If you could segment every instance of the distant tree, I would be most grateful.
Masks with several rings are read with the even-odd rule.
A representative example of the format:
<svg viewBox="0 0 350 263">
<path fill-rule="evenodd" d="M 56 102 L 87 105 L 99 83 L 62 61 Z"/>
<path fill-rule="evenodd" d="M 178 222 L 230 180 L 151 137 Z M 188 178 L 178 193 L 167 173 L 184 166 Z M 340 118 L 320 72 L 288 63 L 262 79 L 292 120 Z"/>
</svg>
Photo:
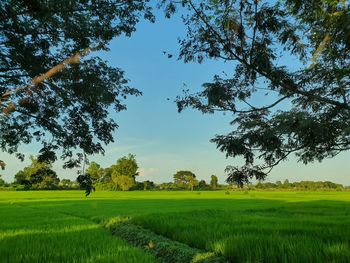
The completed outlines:
<svg viewBox="0 0 350 263">
<path fill-rule="evenodd" d="M 4 186 L 6 184 L 4 180 L 2 179 L 2 175 L 0 175 L 0 186 Z"/>
<path fill-rule="evenodd" d="M 63 189 L 78 189 L 79 187 L 78 183 L 70 180 L 71 179 L 62 179 L 59 183 L 59 187 Z"/>
<path fill-rule="evenodd" d="M 129 190 L 135 183 L 135 178 L 138 174 L 138 166 L 135 157 L 135 155 L 130 154 L 127 156 L 125 156 L 119 159 L 118 159 L 116 164 L 111 166 L 112 174 L 112 179 L 114 183 L 124 191 Z"/>
<path fill-rule="evenodd" d="M 98 163 L 94 162 L 90 162 L 89 166 L 86 170 L 85 173 L 90 175 L 90 177 L 93 183 L 95 183 L 102 179 L 104 173 L 104 169 L 102 168 L 101 167 Z"/>
<path fill-rule="evenodd" d="M 208 186 L 205 180 L 200 180 L 198 184 L 198 188 L 201 189 L 206 189 Z"/>
<path fill-rule="evenodd" d="M 138 170 L 139 167 L 138 166 L 135 157 L 135 155 L 130 154 L 127 156 L 125 156 L 117 160 L 117 161 L 116 165 L 112 165 L 111 167 L 112 171 L 112 176 L 119 176 L 124 175 L 135 178 L 138 174 L 137 170 Z"/>
<path fill-rule="evenodd" d="M 102 183 L 111 183 L 112 181 L 113 166 L 109 167 L 108 167 L 104 169 L 103 170 L 103 174 L 101 180 Z"/>
<path fill-rule="evenodd" d="M 135 185 L 135 179 L 133 177 L 125 175 L 120 175 L 118 176 L 113 176 L 112 178 L 115 184 L 123 191 L 127 191 L 132 187 Z"/>
<path fill-rule="evenodd" d="M 289 180 L 287 179 L 286 179 L 283 184 L 284 189 L 285 188 L 289 188 L 290 186 Z"/>
<path fill-rule="evenodd" d="M 56 172 L 52 170 L 52 164 L 48 162 L 40 162 L 38 159 L 31 156 L 31 165 L 27 166 L 23 170 L 18 172 L 15 176 L 15 183 L 19 184 L 24 185 L 28 188 L 37 189 L 54 189 L 58 187 L 59 179 L 57 176 Z"/>
<path fill-rule="evenodd" d="M 143 184 L 144 187 L 143 188 L 144 191 L 148 190 L 148 181 L 144 181 Z"/>
<path fill-rule="evenodd" d="M 154 182 L 147 180 L 148 181 L 144 181 L 143 184 L 143 190 L 149 190 L 154 188 L 155 186 Z"/>
<path fill-rule="evenodd" d="M 162 190 L 176 190 L 180 188 L 174 183 L 170 182 L 166 183 L 162 183 L 156 186 L 157 189 Z"/>
<path fill-rule="evenodd" d="M 211 179 L 210 184 L 211 189 L 215 190 L 216 189 L 218 184 L 218 180 L 217 176 L 213 175 L 211 175 Z"/>
<path fill-rule="evenodd" d="M 174 180 L 174 183 L 177 187 L 182 188 L 190 187 L 188 188 L 192 191 L 197 183 L 196 177 L 195 174 L 190 171 L 179 171 L 173 176 Z"/>
<path fill-rule="evenodd" d="M 191 191 L 195 190 L 194 189 L 194 186 L 195 188 L 198 184 L 198 180 L 195 179 L 195 176 L 189 176 L 188 179 L 188 185 Z"/>
<path fill-rule="evenodd" d="M 277 182 L 275 183 L 277 187 L 280 187 L 278 188 L 282 187 L 282 182 L 278 180 L 279 181 L 275 181 Z"/>
<path fill-rule="evenodd" d="M 50 190 L 57 189 L 60 181 L 58 177 L 52 174 L 50 175 L 46 174 L 45 176 L 44 174 L 42 181 L 41 181 L 35 185 L 32 186 L 36 188 L 39 189 L 43 189 Z"/>
<path fill-rule="evenodd" d="M 291 183 L 288 182 L 288 180 L 284 180 L 286 181 L 282 184 L 282 188 L 286 189 L 307 190 L 313 190 L 311 191 L 320 190 L 340 190 L 345 189 L 343 185 L 327 181 L 323 182 L 319 181 L 303 181 Z M 257 189 L 273 189 L 277 187 L 279 187 L 275 184 L 267 182 L 265 183 L 260 182 L 254 186 Z"/>
<path fill-rule="evenodd" d="M 26 185 L 29 187 L 30 187 L 30 183 L 28 178 L 26 174 L 23 170 L 21 170 L 17 172 L 14 177 L 14 182 L 15 184 Z"/>
</svg>

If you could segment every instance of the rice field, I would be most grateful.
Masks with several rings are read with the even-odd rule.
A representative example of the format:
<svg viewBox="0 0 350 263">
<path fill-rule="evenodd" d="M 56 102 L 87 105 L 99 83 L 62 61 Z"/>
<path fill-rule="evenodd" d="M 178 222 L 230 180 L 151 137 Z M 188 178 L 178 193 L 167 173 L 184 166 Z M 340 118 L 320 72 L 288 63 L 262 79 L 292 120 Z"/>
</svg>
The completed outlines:
<svg viewBox="0 0 350 263">
<path fill-rule="evenodd" d="M 228 193 L 223 191 L 207 192 L 150 192 L 145 191 L 123 192 L 107 192 L 99 191 L 86 198 L 81 191 L 30 191 L 26 192 L 0 192 L 0 262 L 158 262 L 158 259 L 145 250 L 130 245 L 104 228 L 103 223 L 114 217 L 128 216 L 131 222 L 155 233 L 190 246 L 220 255 L 229 262 L 350 262 L 350 192 L 232 192 Z"/>
</svg>

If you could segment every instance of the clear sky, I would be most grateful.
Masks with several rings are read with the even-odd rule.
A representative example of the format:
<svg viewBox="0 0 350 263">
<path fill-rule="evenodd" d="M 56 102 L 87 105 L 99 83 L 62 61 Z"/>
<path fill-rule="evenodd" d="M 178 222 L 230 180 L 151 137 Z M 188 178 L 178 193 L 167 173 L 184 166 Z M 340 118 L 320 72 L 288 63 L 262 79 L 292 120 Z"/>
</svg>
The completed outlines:
<svg viewBox="0 0 350 263">
<path fill-rule="evenodd" d="M 103 167 L 111 166 L 119 158 L 129 153 L 136 154 L 136 158 L 140 167 L 140 176 L 138 180 L 151 180 L 157 182 L 167 182 L 172 181 L 172 175 L 179 170 L 192 170 L 199 179 L 209 180 L 211 174 L 215 174 L 219 177 L 219 181 L 223 183 L 226 177 L 224 172 L 225 166 L 238 164 L 240 160 L 226 159 L 224 153 L 219 152 L 213 143 L 208 142 L 216 134 L 220 134 L 230 131 L 230 122 L 234 116 L 221 114 L 209 115 L 204 115 L 192 109 L 186 109 L 182 114 L 177 113 L 176 105 L 173 101 L 177 95 L 181 95 L 181 91 L 185 85 L 192 90 L 199 90 L 203 82 L 210 81 L 214 74 L 219 74 L 224 71 L 229 73 L 233 71 L 232 64 L 226 64 L 221 61 L 208 61 L 200 65 L 194 63 L 186 64 L 176 59 L 179 47 L 177 41 L 178 37 L 185 36 L 185 29 L 178 17 L 170 20 L 165 19 L 159 14 L 156 23 L 141 22 L 138 26 L 137 30 L 131 38 L 120 38 L 113 40 L 110 44 L 110 51 L 98 54 L 112 65 L 123 69 L 132 86 L 136 87 L 143 92 L 143 96 L 135 98 L 129 98 L 126 102 L 129 110 L 116 114 L 112 114 L 120 127 L 115 133 L 115 143 L 108 145 L 104 156 L 92 156 L 89 160 L 98 162 Z M 333 159 L 306 166 L 292 159 L 276 168 L 269 177 L 267 181 L 286 180 L 292 181 L 309 180 L 329 180 L 350 186 L 350 174 L 346 163 L 349 159 L 350 153 L 344 153 Z M 7 162 L 7 169 L 1 173 L 6 181 L 12 181 L 15 173 L 29 163 L 28 160 L 22 163 L 12 156 L 2 153 L 1 159 Z M 76 170 L 62 170 L 62 163 L 57 162 L 54 167 L 60 178 L 76 179 Z M 38 146 L 34 144 L 22 148 L 28 154 L 34 154 Z M 163 51 L 174 54 L 172 59 L 167 58 Z"/>
</svg>

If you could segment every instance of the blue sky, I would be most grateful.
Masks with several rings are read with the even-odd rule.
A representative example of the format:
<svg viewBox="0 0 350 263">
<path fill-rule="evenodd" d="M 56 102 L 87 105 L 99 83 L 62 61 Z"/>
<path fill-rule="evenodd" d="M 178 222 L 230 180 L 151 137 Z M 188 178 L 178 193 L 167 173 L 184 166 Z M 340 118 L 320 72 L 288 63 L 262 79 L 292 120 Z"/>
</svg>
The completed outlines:
<svg viewBox="0 0 350 263">
<path fill-rule="evenodd" d="M 132 86 L 136 87 L 143 92 L 143 97 L 129 98 L 126 102 L 129 110 L 112 115 L 120 126 L 114 135 L 116 141 L 106 147 L 106 152 L 104 156 L 92 156 L 90 160 L 99 162 L 103 168 L 116 162 L 117 159 L 129 153 L 135 154 L 139 165 L 141 175 L 138 180 L 151 180 L 157 182 L 165 182 L 172 181 L 172 175 L 178 170 L 192 170 L 201 179 L 209 180 L 211 174 L 215 174 L 219 177 L 219 181 L 223 183 L 226 177 L 224 173 L 225 166 L 239 164 L 241 160 L 226 159 L 224 153 L 219 152 L 209 140 L 216 134 L 220 134 L 230 131 L 229 122 L 234 118 L 230 115 L 217 114 L 213 115 L 204 115 L 194 110 L 188 109 L 179 114 L 173 101 L 177 95 L 181 95 L 184 84 L 192 90 L 200 90 L 201 84 L 210 80 L 214 74 L 219 74 L 223 71 L 229 73 L 233 71 L 232 64 L 226 64 L 221 61 L 208 61 L 200 65 L 192 63 L 188 64 L 176 60 L 178 49 L 177 38 L 185 35 L 185 30 L 179 18 L 168 20 L 159 15 L 155 24 L 142 22 L 138 25 L 137 30 L 131 38 L 120 38 L 113 40 L 110 44 L 110 51 L 98 54 L 112 65 L 123 69 Z M 350 158 L 350 153 L 344 153 L 334 159 L 306 166 L 292 159 L 276 168 L 269 177 L 267 181 L 286 180 L 294 181 L 305 180 L 329 180 L 350 186 L 350 175 L 346 166 L 346 161 Z M 6 171 L 0 171 L 6 181 L 12 181 L 14 173 L 28 164 L 28 160 L 22 163 L 13 157 L 2 153 L 2 157 L 8 164 Z M 57 162 L 54 167 L 61 178 L 75 179 L 77 170 L 65 170 L 61 169 L 62 163 Z M 34 144 L 22 148 L 28 154 L 36 154 L 30 150 L 38 147 Z M 174 54 L 172 59 L 167 58 L 163 51 Z"/>
</svg>

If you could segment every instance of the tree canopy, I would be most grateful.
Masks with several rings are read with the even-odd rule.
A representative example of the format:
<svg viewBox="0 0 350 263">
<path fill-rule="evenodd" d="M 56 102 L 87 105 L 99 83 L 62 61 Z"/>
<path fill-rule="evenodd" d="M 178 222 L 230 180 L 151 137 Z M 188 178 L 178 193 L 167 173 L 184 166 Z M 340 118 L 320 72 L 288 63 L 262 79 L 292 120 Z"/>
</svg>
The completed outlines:
<svg viewBox="0 0 350 263">
<path fill-rule="evenodd" d="M 43 1 L 39 0 L 21 1 L 6 0 L 0 2 L 0 146 L 2 151 L 15 155 L 21 159 L 25 158 L 18 146 L 36 141 L 41 143 L 38 159 L 43 162 L 56 160 L 58 156 L 65 161 L 64 167 L 73 167 L 79 165 L 86 155 L 104 153 L 103 145 L 114 141 L 112 133 L 119 125 L 108 116 L 112 109 L 117 112 L 127 109 L 124 100 L 129 96 L 142 94 L 137 89 L 130 87 L 122 69 L 109 66 L 107 62 L 89 52 L 109 50 L 107 45 L 111 39 L 122 35 L 129 36 L 136 30 L 136 23 L 141 19 L 155 21 L 147 0 L 125 1 L 113 1 L 59 0 Z M 5 160 L 1 160 L 0 165 L 3 169 Z"/>
<path fill-rule="evenodd" d="M 213 175 L 211 175 L 210 185 L 211 189 L 215 190 L 217 188 L 218 184 L 218 180 L 217 176 Z"/>
<path fill-rule="evenodd" d="M 31 164 L 20 171 L 15 175 L 15 183 L 23 186 L 28 189 L 55 189 L 58 187 L 59 179 L 55 171 L 52 170 L 52 164 L 47 162 L 41 162 L 37 159 L 33 157 L 30 157 L 31 161 Z"/>
<path fill-rule="evenodd" d="M 90 162 L 89 166 L 86 170 L 85 173 L 90 175 L 92 182 L 95 183 L 103 179 L 104 171 L 104 170 L 98 163 L 94 162 Z"/>
<path fill-rule="evenodd" d="M 187 187 L 192 191 L 194 188 L 198 183 L 198 182 L 194 173 L 190 171 L 186 171 L 182 170 L 173 175 L 174 180 L 174 184 L 178 187 L 183 188 Z"/>
<path fill-rule="evenodd" d="M 111 166 L 112 175 L 112 179 L 114 183 L 124 191 L 128 191 L 131 187 L 135 185 L 135 178 L 138 174 L 138 166 L 135 157 L 135 155 L 130 154 L 127 156 L 125 156 L 119 159 L 118 159 L 116 164 Z"/>
<path fill-rule="evenodd" d="M 211 82 L 202 84 L 204 90 L 193 94 L 187 89 L 176 101 L 180 112 L 189 106 L 205 113 L 223 112 L 232 113 L 232 131 L 227 134 L 215 136 L 212 140 L 220 151 L 225 152 L 227 157 L 243 157 L 245 162 L 242 167 L 232 166 L 227 167 L 228 182 L 235 182 L 241 186 L 252 178 L 264 179 L 271 169 L 294 154 L 299 161 L 305 164 L 333 157 L 342 152 L 350 149 L 350 77 L 350 6 L 348 1 L 317 0 L 305 1 L 296 0 L 278 1 L 237 0 L 231 1 L 217 0 L 193 1 L 189 0 L 177 1 L 164 1 L 168 18 L 178 8 L 185 7 L 188 13 L 182 18 L 188 29 L 187 34 L 180 42 L 180 59 L 186 62 L 202 62 L 207 59 L 221 60 L 232 67 L 232 72 L 218 73 Z"/>
</svg>

